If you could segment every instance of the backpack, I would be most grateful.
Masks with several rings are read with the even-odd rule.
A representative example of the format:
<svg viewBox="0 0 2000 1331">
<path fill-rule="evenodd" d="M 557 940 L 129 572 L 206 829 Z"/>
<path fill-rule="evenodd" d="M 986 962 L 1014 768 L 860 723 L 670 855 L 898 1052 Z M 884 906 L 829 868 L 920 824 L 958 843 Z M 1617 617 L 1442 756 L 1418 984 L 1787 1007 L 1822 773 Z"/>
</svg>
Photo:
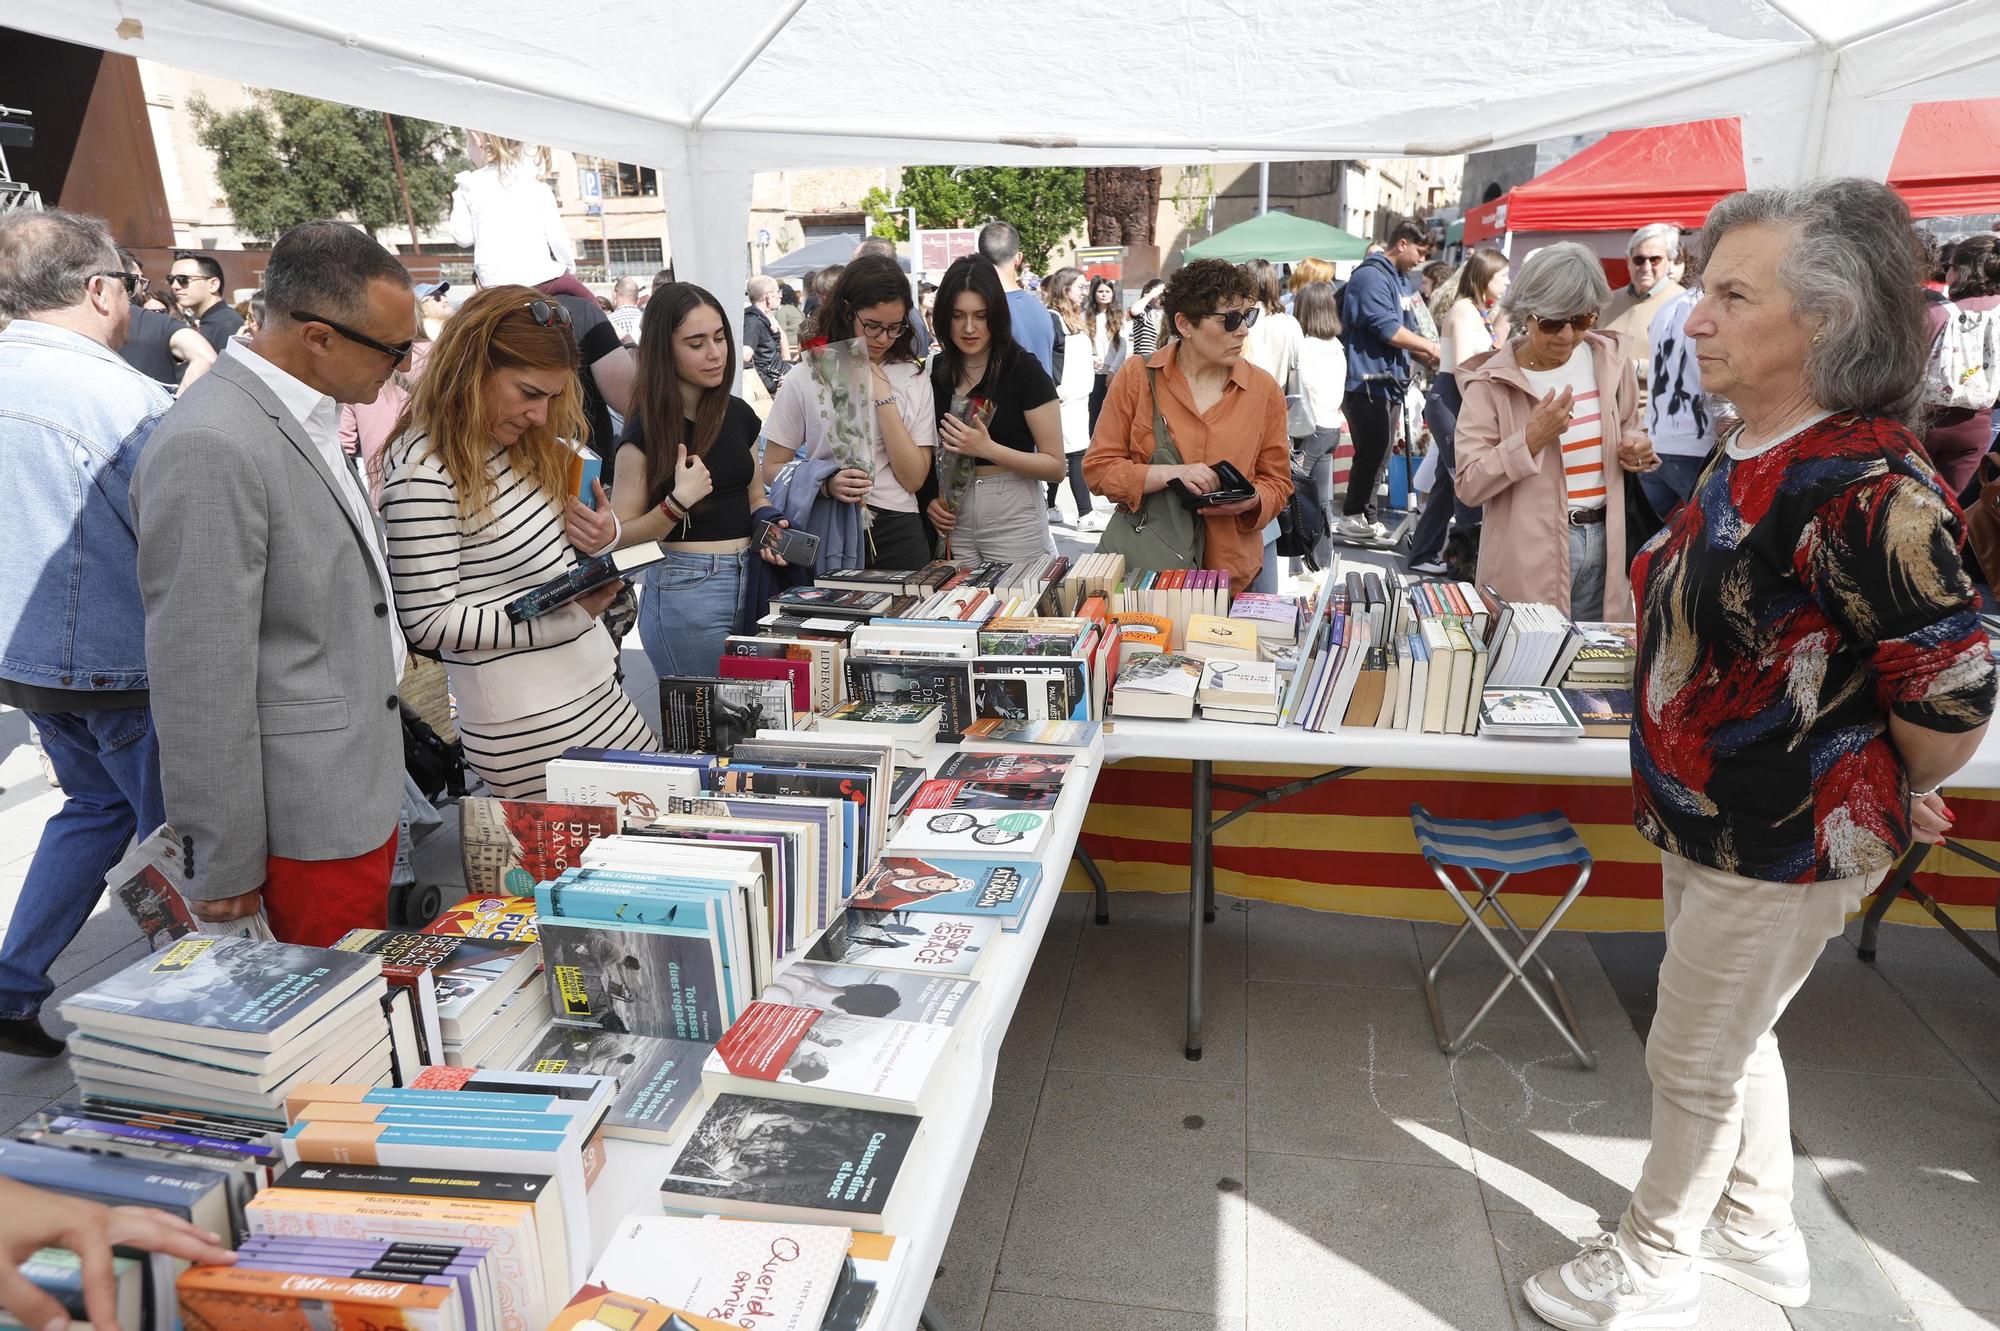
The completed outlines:
<svg viewBox="0 0 2000 1331">
<path fill-rule="evenodd" d="M 1948 301 L 1943 302 L 1944 320 L 1932 344 L 1926 387 L 1926 402 L 1935 407 L 1980 410 L 1992 407 L 2000 393 L 2000 309 L 1968 310 Z"/>
</svg>

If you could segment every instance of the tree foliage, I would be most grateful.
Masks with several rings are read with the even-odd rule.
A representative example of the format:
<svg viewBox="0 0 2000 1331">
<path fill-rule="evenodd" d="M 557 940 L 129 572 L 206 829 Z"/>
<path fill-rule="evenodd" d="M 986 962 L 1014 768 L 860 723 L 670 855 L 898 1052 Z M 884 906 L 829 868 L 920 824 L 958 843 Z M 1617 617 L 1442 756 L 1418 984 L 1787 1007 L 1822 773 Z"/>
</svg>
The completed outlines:
<svg viewBox="0 0 2000 1331">
<path fill-rule="evenodd" d="M 239 231 L 268 242 L 299 223 L 320 218 L 349 218 L 372 234 L 383 228 L 402 225 L 405 219 L 382 113 L 280 91 L 256 90 L 251 106 L 220 113 L 198 96 L 189 103 L 200 143 L 215 155 L 217 175 Z M 446 214 L 456 172 L 468 166 L 450 126 L 397 116 L 392 120 L 418 227 L 435 226 Z"/>
<path fill-rule="evenodd" d="M 903 169 L 899 196 L 894 201 L 878 187 L 862 200 L 872 234 L 907 240 L 907 209 L 914 207 L 920 229 L 978 226 L 993 220 L 1008 220 L 1019 230 L 1028 268 L 1045 272 L 1052 251 L 1080 226 L 1084 219 L 1084 171 L 1080 168 L 1043 168 L 915 166 Z"/>
</svg>

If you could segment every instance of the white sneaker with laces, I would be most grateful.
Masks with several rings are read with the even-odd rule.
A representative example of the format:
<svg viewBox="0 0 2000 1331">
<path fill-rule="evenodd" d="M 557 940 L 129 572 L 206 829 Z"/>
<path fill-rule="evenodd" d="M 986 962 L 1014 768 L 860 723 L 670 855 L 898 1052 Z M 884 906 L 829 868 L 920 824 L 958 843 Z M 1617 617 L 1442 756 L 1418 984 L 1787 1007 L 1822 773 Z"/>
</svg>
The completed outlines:
<svg viewBox="0 0 2000 1331">
<path fill-rule="evenodd" d="M 1411 573 L 1427 576 L 1442 576 L 1448 572 L 1447 566 L 1441 560 L 1435 559 L 1412 561 L 1408 566 Z"/>
<path fill-rule="evenodd" d="M 1377 538 L 1375 527 L 1363 515 L 1344 516 L 1336 526 L 1333 535 L 1352 540 L 1372 540 Z"/>
<path fill-rule="evenodd" d="M 1105 529 L 1108 521 L 1107 516 L 1094 510 L 1080 518 L 1077 527 L 1079 531 L 1092 532 L 1100 532 Z"/>
<path fill-rule="evenodd" d="M 1691 1267 L 1678 1278 L 1662 1281 L 1644 1276 L 1618 1246 L 1614 1235 L 1606 1233 L 1587 1243 L 1578 1257 L 1532 1276 L 1524 1283 L 1523 1292 L 1530 1307 L 1542 1319 L 1564 1331 L 1639 1331 L 1654 1328 L 1685 1328 L 1699 1320 L 1702 1293 L 1699 1272 Z"/>
<path fill-rule="evenodd" d="M 1718 1224 L 1705 1228 L 1701 1237 L 1698 1269 L 1783 1307 L 1803 1306 L 1810 1298 L 1810 1262 L 1802 1232 L 1794 1223 L 1770 1234 L 1750 1240 Z"/>
</svg>

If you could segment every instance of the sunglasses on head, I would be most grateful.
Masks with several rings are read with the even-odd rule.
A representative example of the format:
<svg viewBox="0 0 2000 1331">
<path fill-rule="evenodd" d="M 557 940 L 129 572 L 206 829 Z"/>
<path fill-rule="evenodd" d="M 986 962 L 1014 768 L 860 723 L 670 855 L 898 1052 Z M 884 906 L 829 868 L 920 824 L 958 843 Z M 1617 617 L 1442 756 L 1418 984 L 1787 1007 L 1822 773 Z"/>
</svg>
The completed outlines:
<svg viewBox="0 0 2000 1331">
<path fill-rule="evenodd" d="M 294 310 L 288 316 L 294 323 L 318 323 L 327 327 L 345 339 L 369 348 L 392 359 L 398 365 L 409 356 L 414 340 L 393 344 L 383 342 L 322 316 Z"/>
<path fill-rule="evenodd" d="M 1570 327 L 1580 333 L 1587 331 L 1596 325 L 1598 316 L 1595 311 L 1566 318 L 1537 318 L 1535 322 L 1543 333 L 1552 336 L 1561 332 L 1564 327 Z"/>
<path fill-rule="evenodd" d="M 561 303 L 536 299 L 523 304 L 538 325 L 545 327 L 560 327 L 566 329 L 572 329 L 572 321 L 569 311 Z"/>
<path fill-rule="evenodd" d="M 1219 319 L 1225 332 L 1232 334 L 1241 329 L 1254 326 L 1261 311 L 1261 307 L 1253 305 L 1245 309 L 1227 312 L 1212 312 L 1210 316 Z"/>
</svg>

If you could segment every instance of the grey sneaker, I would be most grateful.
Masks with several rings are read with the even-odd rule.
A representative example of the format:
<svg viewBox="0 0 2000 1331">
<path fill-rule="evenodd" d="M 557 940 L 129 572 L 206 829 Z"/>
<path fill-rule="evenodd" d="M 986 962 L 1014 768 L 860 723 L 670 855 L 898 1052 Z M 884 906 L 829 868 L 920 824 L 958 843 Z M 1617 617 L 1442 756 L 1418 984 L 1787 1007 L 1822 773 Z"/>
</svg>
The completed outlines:
<svg viewBox="0 0 2000 1331">
<path fill-rule="evenodd" d="M 1711 1225 L 1702 1232 L 1698 1269 L 1783 1307 L 1800 1307 L 1808 1301 L 1810 1294 L 1810 1263 L 1803 1236 L 1796 1224 L 1790 1224 L 1774 1233 L 1750 1240 L 1720 1225 Z"/>
<path fill-rule="evenodd" d="M 1691 1267 L 1679 1277 L 1665 1282 L 1648 1278 L 1629 1261 L 1611 1234 L 1602 1234 L 1587 1244 L 1576 1258 L 1532 1276 L 1524 1283 L 1523 1293 L 1531 1309 L 1545 1321 L 1565 1331 L 1637 1331 L 1654 1328 L 1682 1328 L 1694 1325 L 1701 1312 L 1701 1285 L 1699 1272 Z"/>
<path fill-rule="evenodd" d="M 1334 536 L 1350 540 L 1369 541 L 1378 539 L 1380 535 L 1373 524 L 1368 521 L 1364 515 L 1344 516 L 1333 529 Z"/>
<path fill-rule="evenodd" d="M 1409 563 L 1409 571 L 1415 574 L 1427 576 L 1442 576 L 1448 572 L 1447 568 L 1442 559 L 1429 559 L 1413 561 Z"/>
</svg>

